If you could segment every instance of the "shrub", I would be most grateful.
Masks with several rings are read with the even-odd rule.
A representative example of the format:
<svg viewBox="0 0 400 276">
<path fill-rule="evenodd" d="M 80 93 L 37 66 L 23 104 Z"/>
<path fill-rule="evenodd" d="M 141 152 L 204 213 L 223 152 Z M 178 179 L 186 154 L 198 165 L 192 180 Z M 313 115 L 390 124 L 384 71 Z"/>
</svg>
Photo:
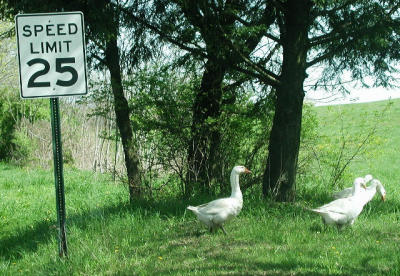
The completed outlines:
<svg viewBox="0 0 400 276">
<path fill-rule="evenodd" d="M 0 90 L 0 160 L 8 161 L 11 160 L 15 160 L 19 162 L 26 162 L 32 150 L 35 146 L 28 134 L 24 122 L 33 123 L 38 120 L 46 117 L 45 109 L 46 111 L 48 105 L 45 105 L 43 100 L 26 101 L 19 99 L 18 92 L 8 88 L 4 88 Z"/>
</svg>

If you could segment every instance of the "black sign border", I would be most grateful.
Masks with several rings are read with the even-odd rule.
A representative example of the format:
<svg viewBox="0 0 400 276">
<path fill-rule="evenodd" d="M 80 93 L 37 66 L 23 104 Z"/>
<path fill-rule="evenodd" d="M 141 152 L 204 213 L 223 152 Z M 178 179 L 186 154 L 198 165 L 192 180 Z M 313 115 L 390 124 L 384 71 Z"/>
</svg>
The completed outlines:
<svg viewBox="0 0 400 276">
<path fill-rule="evenodd" d="M 19 76 L 20 86 L 20 97 L 24 99 L 41 98 L 55 98 L 69 96 L 80 96 L 87 95 L 88 91 L 87 68 L 86 45 L 85 36 L 85 32 L 84 17 L 83 12 L 77 11 L 75 12 L 66 12 L 44 13 L 29 13 L 17 14 L 15 17 L 15 23 L 17 43 L 18 55 Z M 80 15 L 81 20 L 82 34 L 82 40 L 84 60 L 84 64 L 85 92 L 81 93 L 54 95 L 32 96 L 24 96 L 23 93 L 22 78 L 21 69 L 20 48 L 20 44 L 18 32 L 18 18 L 21 17 L 47 16 L 53 16 L 66 15 L 69 14 L 76 14 Z"/>
</svg>

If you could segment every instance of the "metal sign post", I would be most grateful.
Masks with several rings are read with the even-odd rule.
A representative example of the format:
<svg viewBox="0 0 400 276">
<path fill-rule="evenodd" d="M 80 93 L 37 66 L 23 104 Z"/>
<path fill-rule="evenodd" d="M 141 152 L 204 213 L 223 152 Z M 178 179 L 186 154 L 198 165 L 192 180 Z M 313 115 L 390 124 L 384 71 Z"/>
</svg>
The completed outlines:
<svg viewBox="0 0 400 276">
<path fill-rule="evenodd" d="M 66 221 L 62 150 L 59 109 L 59 97 L 66 96 L 83 95 L 87 94 L 87 83 L 86 60 L 83 14 L 79 12 L 63 12 L 59 13 L 18 14 L 15 18 L 18 50 L 18 60 L 20 80 L 20 98 L 37 98 L 46 97 L 50 99 L 52 136 L 57 215 L 59 234 L 59 254 L 62 258 L 67 256 Z"/>
<path fill-rule="evenodd" d="M 56 195 L 56 199 L 57 217 L 59 233 L 59 253 L 60 257 L 68 256 L 66 235 L 65 228 L 65 220 L 66 218 L 65 207 L 64 184 L 63 169 L 62 144 L 61 139 L 60 121 L 59 110 L 59 98 L 50 98 L 51 117 L 52 137 L 54 168 L 55 187 Z"/>
</svg>

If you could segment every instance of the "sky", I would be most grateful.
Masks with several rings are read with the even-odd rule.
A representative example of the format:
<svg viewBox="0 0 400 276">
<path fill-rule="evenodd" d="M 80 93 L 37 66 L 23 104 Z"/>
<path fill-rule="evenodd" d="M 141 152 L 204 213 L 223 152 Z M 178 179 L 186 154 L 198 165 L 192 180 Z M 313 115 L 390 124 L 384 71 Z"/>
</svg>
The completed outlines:
<svg viewBox="0 0 400 276">
<path fill-rule="evenodd" d="M 334 94 L 322 90 L 312 91 L 308 91 L 306 94 L 305 101 L 310 102 L 317 106 L 329 105 L 344 104 L 358 103 L 367 102 L 379 101 L 391 99 L 400 98 L 400 89 L 390 89 L 378 87 L 379 88 L 363 88 L 351 89 L 350 95 L 343 95 L 340 93 Z"/>
<path fill-rule="evenodd" d="M 323 71 L 323 67 L 314 67 L 316 68 L 311 68 L 307 71 L 308 77 L 305 82 L 305 89 L 306 93 L 305 98 L 305 102 L 310 102 L 317 106 L 359 103 L 379 101 L 400 98 L 400 74 L 396 73 L 392 76 L 396 81 L 391 84 L 399 86 L 399 88 L 395 88 L 373 87 L 375 80 L 370 76 L 365 76 L 362 82 L 371 88 L 362 87 L 359 81 L 355 80 L 354 79 L 351 72 L 347 70 L 341 73 L 340 80 L 347 91 L 351 93 L 343 95 L 343 93 L 339 91 L 336 93 L 322 89 L 306 89 L 311 87 L 322 77 Z M 400 68 L 396 66 L 397 69 L 400 73 Z"/>
</svg>

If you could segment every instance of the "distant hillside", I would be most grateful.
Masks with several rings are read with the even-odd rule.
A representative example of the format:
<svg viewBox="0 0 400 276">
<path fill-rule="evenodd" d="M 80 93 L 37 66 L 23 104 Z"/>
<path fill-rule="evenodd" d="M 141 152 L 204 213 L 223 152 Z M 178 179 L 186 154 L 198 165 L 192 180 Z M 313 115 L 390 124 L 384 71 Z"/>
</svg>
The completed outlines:
<svg viewBox="0 0 400 276">
<path fill-rule="evenodd" d="M 330 144 L 336 150 L 343 146 L 343 140 L 346 140 L 345 146 L 346 150 L 353 151 L 370 133 L 371 136 L 363 150 L 349 166 L 348 173 L 350 177 L 364 175 L 369 173 L 381 180 L 390 191 L 391 196 L 400 199 L 400 192 L 398 188 L 400 183 L 400 100 L 396 99 L 392 100 L 367 103 L 329 106 L 314 107 L 319 123 L 318 132 L 321 137 L 319 148 Z M 350 155 L 353 152 L 345 152 Z"/>
</svg>

